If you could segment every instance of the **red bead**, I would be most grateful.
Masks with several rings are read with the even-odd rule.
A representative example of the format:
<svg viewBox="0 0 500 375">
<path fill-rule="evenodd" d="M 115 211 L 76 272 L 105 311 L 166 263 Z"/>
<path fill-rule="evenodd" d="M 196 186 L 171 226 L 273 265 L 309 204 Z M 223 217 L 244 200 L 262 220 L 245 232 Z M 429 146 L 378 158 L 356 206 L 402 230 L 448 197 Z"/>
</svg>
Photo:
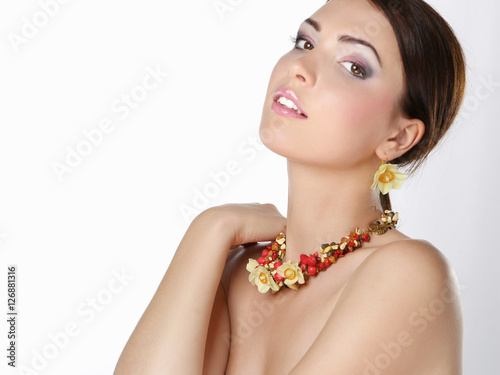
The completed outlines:
<svg viewBox="0 0 500 375">
<path fill-rule="evenodd" d="M 282 263 L 280 262 L 275 262 L 274 264 L 274 268 L 277 269 L 278 267 L 282 265 Z"/>
<path fill-rule="evenodd" d="M 321 272 L 324 268 L 325 270 L 325 264 L 321 262 L 319 263 L 318 264 L 318 268 Z"/>
<path fill-rule="evenodd" d="M 272 258 L 274 261 L 277 257 L 277 255 L 276 251 L 272 251 Z"/>
<path fill-rule="evenodd" d="M 369 233 L 364 233 L 362 236 L 363 241 L 368 242 L 370 240 L 370 236 Z"/>
<path fill-rule="evenodd" d="M 283 281 L 284 279 L 284 277 L 280 276 L 277 272 L 274 276 L 274 279 L 278 282 Z"/>
<path fill-rule="evenodd" d="M 303 272 L 307 269 L 307 264 L 303 263 L 302 264 L 301 262 L 300 267 Z"/>
<path fill-rule="evenodd" d="M 306 262 L 308 258 L 309 257 L 305 254 L 301 254 L 300 257 L 300 261 L 303 263 L 307 264 Z"/>
<path fill-rule="evenodd" d="M 315 276 L 317 274 L 317 270 L 316 267 L 312 266 L 308 266 L 307 270 L 308 272 L 311 276 Z"/>
<path fill-rule="evenodd" d="M 301 262 L 309 266 L 314 266 L 316 263 L 317 262 L 315 257 L 309 256 L 305 256 L 302 258 L 301 256 Z"/>
<path fill-rule="evenodd" d="M 265 261 L 264 257 L 259 257 L 261 258 L 257 258 L 259 259 L 257 260 L 259 264 L 263 265 L 265 262 Z"/>
<path fill-rule="evenodd" d="M 355 236 L 355 240 L 359 240 L 360 237 L 359 234 L 356 234 Z"/>
<path fill-rule="evenodd" d="M 267 249 L 270 250 L 271 250 L 272 246 L 271 245 L 267 245 Z"/>
<path fill-rule="evenodd" d="M 262 255 L 263 257 L 267 257 L 269 253 L 269 250 L 266 249 L 262 251 Z"/>
<path fill-rule="evenodd" d="M 314 255 L 314 257 L 318 257 L 318 252 L 315 252 Z"/>
<path fill-rule="evenodd" d="M 325 259 L 324 263 L 326 267 L 330 267 L 331 265 L 331 263 L 329 259 L 327 259 L 329 258 Z"/>
</svg>

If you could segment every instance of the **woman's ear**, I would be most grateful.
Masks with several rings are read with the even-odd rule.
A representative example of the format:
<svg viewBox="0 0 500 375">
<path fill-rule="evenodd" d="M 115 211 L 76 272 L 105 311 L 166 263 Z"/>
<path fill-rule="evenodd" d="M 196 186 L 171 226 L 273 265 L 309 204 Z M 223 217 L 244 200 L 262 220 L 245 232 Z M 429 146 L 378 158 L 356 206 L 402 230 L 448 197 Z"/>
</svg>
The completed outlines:
<svg viewBox="0 0 500 375">
<path fill-rule="evenodd" d="M 391 133 L 389 137 L 376 149 L 377 156 L 382 160 L 392 160 L 399 157 L 408 151 L 420 141 L 425 132 L 425 125 L 420 119 L 403 119 L 403 117 L 395 131 Z"/>
</svg>

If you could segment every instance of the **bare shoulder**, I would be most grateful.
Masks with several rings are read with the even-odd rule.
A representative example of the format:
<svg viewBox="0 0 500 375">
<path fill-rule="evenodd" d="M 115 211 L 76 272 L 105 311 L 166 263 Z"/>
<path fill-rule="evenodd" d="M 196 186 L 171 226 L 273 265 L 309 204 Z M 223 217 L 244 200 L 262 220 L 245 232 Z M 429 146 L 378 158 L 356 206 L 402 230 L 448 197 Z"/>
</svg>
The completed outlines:
<svg viewBox="0 0 500 375">
<path fill-rule="evenodd" d="M 353 298 L 365 298 L 373 303 L 383 301 L 384 305 L 381 311 L 385 310 L 394 320 L 381 320 L 382 324 L 391 325 L 396 322 L 402 326 L 407 325 L 408 330 L 412 332 L 415 337 L 415 348 L 420 344 L 431 348 L 435 345 L 447 345 L 451 347 L 461 340 L 462 323 L 460 293 L 457 275 L 449 261 L 437 248 L 427 241 L 407 239 L 399 241 L 392 242 L 374 251 L 360 266 L 354 273 L 346 289 L 345 302 Z"/>
<path fill-rule="evenodd" d="M 421 374 L 461 374 L 462 326 L 461 304 L 456 274 L 446 257 L 428 241 L 405 239 L 392 242 L 373 251 L 355 271 L 347 284 L 323 330 L 311 349 L 295 369 L 297 374 L 309 364 L 316 360 L 313 350 L 327 347 L 335 357 L 335 350 L 343 351 L 345 356 L 345 347 L 358 348 L 346 359 L 338 358 L 337 363 L 346 373 Z"/>
<path fill-rule="evenodd" d="M 416 287 L 422 287 L 425 291 L 430 292 L 444 282 L 449 286 L 457 286 L 455 273 L 449 261 L 437 248 L 427 241 L 421 240 L 405 239 L 392 242 L 379 248 L 371 254 L 366 259 L 356 271 L 353 276 L 353 280 L 366 278 L 370 278 L 377 274 L 380 282 L 391 279 L 396 278 L 400 280 L 409 282 Z"/>
<path fill-rule="evenodd" d="M 437 298 L 444 302 L 449 300 L 450 305 L 446 312 L 451 313 L 460 306 L 454 302 L 459 302 L 459 288 L 457 276 L 448 259 L 432 244 L 423 240 L 414 240 L 409 238 L 392 242 L 379 248 L 369 255 L 353 274 L 346 288 L 346 293 L 342 296 L 348 299 L 350 293 L 361 295 L 379 290 L 381 296 L 385 296 L 387 290 L 394 293 L 399 297 L 389 299 L 396 305 L 414 306 L 427 305 Z"/>
</svg>

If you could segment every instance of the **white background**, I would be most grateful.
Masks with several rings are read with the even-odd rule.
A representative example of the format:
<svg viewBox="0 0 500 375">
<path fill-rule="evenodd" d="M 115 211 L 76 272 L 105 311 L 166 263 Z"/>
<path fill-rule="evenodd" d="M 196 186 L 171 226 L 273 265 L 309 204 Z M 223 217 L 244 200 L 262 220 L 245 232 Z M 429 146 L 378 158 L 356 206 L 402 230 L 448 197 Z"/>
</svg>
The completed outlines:
<svg viewBox="0 0 500 375">
<path fill-rule="evenodd" d="M 6 274 L 8 264 L 18 264 L 18 364 L 33 371 L 9 371 L 5 373 L 58 374 L 111 374 L 121 351 L 161 279 L 192 216 L 180 213 L 194 202 L 205 207 L 230 202 L 272 202 L 286 215 L 286 175 L 284 160 L 250 141 L 256 137 L 269 74 L 278 58 L 292 47 L 289 39 L 302 21 L 325 1 L 285 0 L 224 1 L 233 9 L 218 16 L 213 1 L 105 0 L 68 1 L 44 21 L 39 1 L 1 2 L 0 115 L 0 285 L 0 312 L 7 309 Z M 460 118 L 442 146 L 428 159 L 423 169 L 392 195 L 394 205 L 402 216 L 400 229 L 409 236 L 429 240 L 445 254 L 457 272 L 461 287 L 464 316 L 464 374 L 497 374 L 500 294 L 498 227 L 498 156 L 500 88 L 499 3 L 493 0 L 432 0 L 433 4 L 455 29 L 467 55 L 469 80 L 466 101 Z M 54 163 L 65 163 L 69 148 L 74 150 L 86 139 L 82 131 L 96 129 L 108 117 L 114 128 L 59 181 L 53 168 Z M 131 92 L 147 94 L 127 115 L 113 111 L 113 105 Z M 231 161 L 239 166 L 227 185 L 214 190 L 213 177 Z M 15 49 L 11 33 L 21 35 L 25 19 L 39 24 L 38 31 Z M 139 88 L 149 69 L 170 73 L 152 90 Z M 6 368 L 7 326 L 5 321 L 0 328 L 1 374 Z M 73 324 L 74 336 L 65 341 L 59 333 Z M 212 195 L 204 203 L 196 193 L 205 191 Z M 56 352 L 51 341 L 55 335 L 62 341 Z M 186 277 L 202 279 L 202 275 L 190 274 L 186 263 Z M 120 282 L 116 274 L 125 273 L 127 280 Z M 52 358 L 41 363 L 43 353 Z M 33 361 L 42 369 L 34 372 Z M 197 251 L 203 251 L 203 238 Z"/>
</svg>

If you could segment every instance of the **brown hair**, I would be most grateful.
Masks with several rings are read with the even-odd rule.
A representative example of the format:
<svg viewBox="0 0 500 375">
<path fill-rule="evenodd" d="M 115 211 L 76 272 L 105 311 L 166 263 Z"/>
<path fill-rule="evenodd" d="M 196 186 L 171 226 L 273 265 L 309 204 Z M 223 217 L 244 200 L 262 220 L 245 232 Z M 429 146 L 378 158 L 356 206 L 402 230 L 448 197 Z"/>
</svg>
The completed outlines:
<svg viewBox="0 0 500 375">
<path fill-rule="evenodd" d="M 396 37 L 402 59 L 405 89 L 399 103 L 402 113 L 408 118 L 420 119 L 425 125 L 425 133 L 421 140 L 411 149 L 401 156 L 390 162 L 403 166 L 407 166 L 410 171 L 416 170 L 432 150 L 440 141 L 453 122 L 458 112 L 463 98 L 465 87 L 465 59 L 460 45 L 450 25 L 429 5 L 421 0 L 368 0 L 381 10 L 385 15 L 391 25 Z M 381 203 L 384 210 L 391 208 L 389 196 L 380 194 Z"/>
</svg>

